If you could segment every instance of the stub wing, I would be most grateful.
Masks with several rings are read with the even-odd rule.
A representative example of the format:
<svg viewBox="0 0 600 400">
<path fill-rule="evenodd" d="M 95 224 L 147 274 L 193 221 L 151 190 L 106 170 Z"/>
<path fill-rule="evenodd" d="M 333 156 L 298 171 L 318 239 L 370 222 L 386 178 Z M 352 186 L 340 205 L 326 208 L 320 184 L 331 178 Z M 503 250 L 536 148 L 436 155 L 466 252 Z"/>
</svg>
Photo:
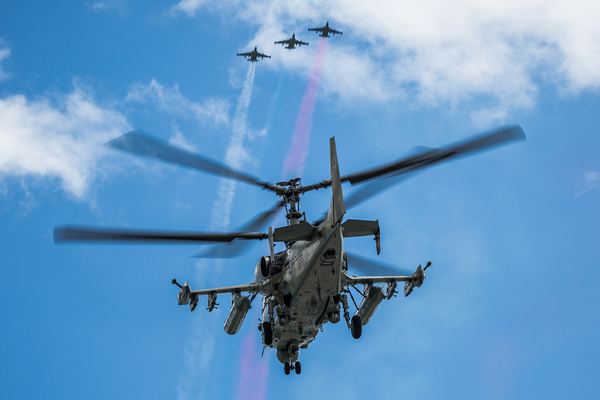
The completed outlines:
<svg viewBox="0 0 600 400">
<path fill-rule="evenodd" d="M 227 293 L 256 293 L 264 295 L 268 295 L 272 293 L 276 288 L 279 282 L 278 280 L 271 280 L 266 282 L 258 283 L 252 283 L 240 285 L 198 290 L 191 291 L 191 294 L 200 296 L 203 295 L 222 294 Z"/>
<path fill-rule="evenodd" d="M 413 276 L 360 276 L 362 277 L 344 275 L 342 278 L 342 283 L 344 286 L 348 286 L 360 284 L 372 284 L 394 282 L 404 282 L 413 280 Z"/>
</svg>

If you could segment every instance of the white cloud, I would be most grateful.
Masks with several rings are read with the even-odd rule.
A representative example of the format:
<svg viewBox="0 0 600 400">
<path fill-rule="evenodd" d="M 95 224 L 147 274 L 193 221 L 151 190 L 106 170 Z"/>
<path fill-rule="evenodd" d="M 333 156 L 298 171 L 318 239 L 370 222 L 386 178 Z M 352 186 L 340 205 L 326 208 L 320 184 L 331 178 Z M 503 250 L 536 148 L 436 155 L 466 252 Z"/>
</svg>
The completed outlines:
<svg viewBox="0 0 600 400">
<path fill-rule="evenodd" d="M 0 40 L 0 81 L 3 80 L 7 78 L 7 74 L 3 69 L 1 64 L 5 59 L 9 57 L 10 53 L 10 50 L 7 45 L 6 42 L 1 39 Z"/>
<path fill-rule="evenodd" d="M 92 178 L 99 172 L 98 161 L 105 151 L 104 143 L 130 129 L 126 119 L 117 111 L 97 105 L 90 92 L 75 84 L 73 92 L 55 99 L 44 97 L 29 100 L 21 95 L 13 95 L 0 100 L 0 176 L 25 177 L 43 177 L 58 178 L 64 190 L 80 198 L 84 196 Z"/>
<path fill-rule="evenodd" d="M 163 86 L 154 79 L 147 85 L 138 83 L 131 86 L 127 95 L 126 101 L 136 101 L 141 102 L 152 101 L 156 107 L 163 111 L 177 115 L 184 116 L 191 116 L 201 122 L 212 121 L 217 125 L 222 124 L 227 125 L 229 122 L 228 112 L 229 106 L 229 102 L 223 99 L 213 98 L 207 99 L 200 103 L 191 101 L 181 94 L 177 85 L 170 87 Z"/>
<path fill-rule="evenodd" d="M 425 0 L 421 2 L 386 0 L 363 1 L 359 0 L 308 0 L 204 1 L 184 0 L 171 8 L 171 12 L 180 11 L 192 16 L 203 7 L 214 9 L 258 27 L 258 33 L 249 43 L 264 48 L 272 48 L 273 40 L 287 37 L 295 32 L 299 38 L 311 42 L 307 49 L 287 51 L 281 48 L 273 49 L 274 57 L 265 64 L 275 68 L 283 67 L 309 74 L 312 57 L 306 55 L 315 50 L 318 37 L 305 29 L 330 21 L 332 26 L 343 31 L 344 35 L 331 38 L 323 74 L 323 88 L 346 99 L 381 101 L 404 98 L 427 104 L 446 102 L 456 105 L 465 100 L 477 100 L 482 106 L 475 116 L 480 120 L 488 118 L 504 118 L 506 111 L 516 107 L 528 107 L 534 104 L 540 82 L 544 80 L 572 93 L 600 88 L 600 6 L 586 0 L 507 0 L 499 2 Z"/>
</svg>

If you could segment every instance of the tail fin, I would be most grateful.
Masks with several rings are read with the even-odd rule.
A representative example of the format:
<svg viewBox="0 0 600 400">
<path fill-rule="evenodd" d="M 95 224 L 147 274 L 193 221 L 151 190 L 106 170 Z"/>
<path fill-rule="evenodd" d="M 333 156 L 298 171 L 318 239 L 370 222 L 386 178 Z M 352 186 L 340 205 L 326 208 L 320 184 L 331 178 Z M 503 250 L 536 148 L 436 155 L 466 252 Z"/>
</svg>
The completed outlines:
<svg viewBox="0 0 600 400">
<path fill-rule="evenodd" d="M 340 223 L 345 212 L 342 189 L 335 141 L 335 136 L 330 139 L 330 169 L 332 184 L 332 200 L 328 217 L 333 224 Z"/>
</svg>

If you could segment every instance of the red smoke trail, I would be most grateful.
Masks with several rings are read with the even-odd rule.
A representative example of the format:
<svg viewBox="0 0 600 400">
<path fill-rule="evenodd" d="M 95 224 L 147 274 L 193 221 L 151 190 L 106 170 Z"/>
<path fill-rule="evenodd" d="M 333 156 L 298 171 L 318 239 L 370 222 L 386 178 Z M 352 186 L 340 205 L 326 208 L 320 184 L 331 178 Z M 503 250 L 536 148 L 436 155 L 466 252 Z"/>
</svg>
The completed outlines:
<svg viewBox="0 0 600 400">
<path fill-rule="evenodd" d="M 260 342 L 260 338 L 255 334 L 248 334 L 244 339 L 242 346 L 243 352 L 241 363 L 240 379 L 237 398 L 247 400 L 261 400 L 266 398 L 267 381 L 268 373 L 268 363 L 266 358 L 261 358 L 257 351 L 256 343 Z"/>
<path fill-rule="evenodd" d="M 288 176 L 291 175 L 295 177 L 301 176 L 304 168 L 305 160 L 307 156 L 313 115 L 319 86 L 322 64 L 324 58 L 326 47 L 326 39 L 321 38 L 319 44 L 313 68 L 308 83 L 306 92 L 303 98 L 294 133 L 291 146 L 284 162 L 284 175 Z"/>
</svg>

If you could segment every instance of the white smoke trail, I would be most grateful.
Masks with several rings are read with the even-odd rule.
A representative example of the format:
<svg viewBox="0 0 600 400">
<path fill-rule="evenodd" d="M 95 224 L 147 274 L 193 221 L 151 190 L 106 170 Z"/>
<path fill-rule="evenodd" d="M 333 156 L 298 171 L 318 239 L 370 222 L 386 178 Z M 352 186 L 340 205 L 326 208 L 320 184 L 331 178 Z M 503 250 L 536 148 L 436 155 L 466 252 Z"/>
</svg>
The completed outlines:
<svg viewBox="0 0 600 400">
<path fill-rule="evenodd" d="M 255 73 L 254 63 L 251 62 L 236 109 L 232 126 L 232 135 L 228 147 L 225 160 L 228 165 L 235 169 L 239 169 L 242 162 L 248 157 L 242 145 L 247 134 L 247 126 L 246 121 L 252 94 L 253 84 Z M 236 183 L 233 179 L 222 178 L 219 186 L 217 199 L 211 217 L 211 230 L 221 230 L 226 229 L 229 225 L 229 220 L 231 213 L 231 206 L 235 195 Z"/>
<path fill-rule="evenodd" d="M 186 400 L 192 398 L 205 398 L 210 395 L 204 389 L 210 381 L 210 367 L 215 345 L 215 335 L 218 331 L 218 322 L 215 315 L 207 315 L 203 313 L 193 317 L 191 331 L 192 335 L 184 351 L 185 357 L 185 371 L 180 378 L 177 388 L 177 399 Z M 251 63 L 237 105 L 232 126 L 232 133 L 227 149 L 225 161 L 232 168 L 239 169 L 246 156 L 243 144 L 247 134 L 247 116 L 252 94 L 255 71 L 254 63 Z M 219 185 L 217 198 L 214 204 L 211 216 L 210 231 L 224 231 L 228 229 L 236 187 L 236 183 L 233 179 L 222 178 Z M 213 283 L 220 272 L 220 263 L 216 260 L 211 260 L 210 265 L 204 261 L 199 261 L 196 265 L 196 281 L 201 282 Z M 203 307 L 199 305 L 199 310 Z"/>
</svg>

